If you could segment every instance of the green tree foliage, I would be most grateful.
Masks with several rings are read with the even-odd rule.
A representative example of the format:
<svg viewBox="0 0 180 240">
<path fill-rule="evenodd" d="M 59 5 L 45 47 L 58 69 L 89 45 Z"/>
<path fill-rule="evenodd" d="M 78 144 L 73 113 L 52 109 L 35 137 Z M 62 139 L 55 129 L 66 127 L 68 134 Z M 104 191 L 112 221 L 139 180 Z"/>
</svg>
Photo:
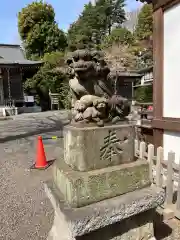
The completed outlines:
<svg viewBox="0 0 180 240">
<path fill-rule="evenodd" d="M 138 87 L 135 91 L 135 99 L 139 102 L 152 102 L 153 100 L 153 91 L 152 86 L 140 86 L 142 87 Z"/>
<path fill-rule="evenodd" d="M 104 45 L 108 47 L 114 45 L 112 44 L 121 45 L 132 45 L 134 41 L 134 37 L 132 33 L 127 29 L 125 28 L 117 27 L 112 30 L 111 34 L 105 37 L 103 44 Z"/>
<path fill-rule="evenodd" d="M 47 64 L 49 64 L 51 68 L 57 67 L 64 66 L 65 63 L 64 58 L 64 52 L 60 52 L 56 51 L 57 52 L 46 53 L 43 58 L 43 61 Z"/>
<path fill-rule="evenodd" d="M 136 66 L 139 69 L 148 67 L 153 65 L 153 43 L 152 39 L 153 23 L 153 9 L 151 4 L 144 4 L 138 16 L 138 20 L 136 28 L 134 33 L 135 41 L 135 42 L 131 48 L 132 53 L 137 57 Z"/>
<path fill-rule="evenodd" d="M 43 57 L 45 53 L 55 51 L 60 51 L 64 50 L 67 45 L 66 37 L 63 31 L 59 29 L 55 20 L 55 13 L 53 7 L 49 4 L 42 1 L 36 1 L 28 5 L 19 12 L 18 17 L 18 27 L 19 33 L 23 42 L 26 52 L 28 58 L 35 58 L 35 59 Z"/>
<path fill-rule="evenodd" d="M 101 23 L 99 16 L 95 8 L 90 1 L 89 3 L 85 5 L 83 10 L 78 19 L 74 23 L 70 25 L 70 27 L 68 31 L 68 43 L 70 50 L 74 50 L 78 48 L 89 48 L 93 47 L 93 44 L 92 39 L 94 32 L 96 35 L 96 41 L 100 41 Z"/>
<path fill-rule="evenodd" d="M 68 31 L 68 46 L 69 50 L 73 51 L 79 48 L 90 48 L 92 45 L 92 29 L 91 31 L 90 27 L 85 27 L 85 24 L 83 24 L 83 20 L 82 22 L 79 18 L 77 21 L 72 24 L 71 25 Z"/>
<path fill-rule="evenodd" d="M 137 68 L 140 69 L 148 67 L 153 65 L 153 49 L 151 48 L 145 48 L 147 49 L 143 49 L 141 52 L 141 55 L 138 56 L 137 61 Z"/>
<path fill-rule="evenodd" d="M 60 93 L 60 99 L 61 107 L 66 108 L 69 106 L 69 91 L 68 78 L 66 74 L 62 71 L 56 71 L 56 67 L 63 66 L 64 62 L 64 53 L 60 52 L 53 52 L 49 54 L 45 54 L 44 59 L 45 63 L 32 78 L 26 80 L 25 85 L 24 83 L 25 91 L 28 92 L 35 91 L 38 96 L 40 101 L 41 107 L 45 110 L 49 109 L 50 105 L 49 104 L 49 90 L 53 93 Z"/>
<path fill-rule="evenodd" d="M 115 26 L 120 26 L 125 19 L 124 0 L 97 0 L 96 4 L 94 5 L 90 2 L 84 6 L 84 8 L 77 21 L 74 22 L 70 27 L 68 31 L 68 44 L 71 49 L 76 49 L 79 47 L 86 47 L 90 48 L 94 46 L 98 47 L 101 44 L 102 40 L 106 35 L 107 33 L 111 34 L 112 26 L 117 25 Z"/>
<path fill-rule="evenodd" d="M 96 7 L 97 7 L 97 11 L 100 11 L 101 13 L 102 20 L 104 21 L 104 25 L 106 28 L 106 32 L 110 33 L 109 34 L 110 36 L 112 28 L 114 25 L 119 26 L 125 21 L 125 11 L 124 9 L 125 5 L 125 1 L 123 0 L 97 0 Z"/>
<path fill-rule="evenodd" d="M 152 36 L 153 26 L 153 9 L 151 4 L 145 4 L 142 8 L 138 16 L 138 22 L 135 31 L 135 35 L 138 40 L 141 40 L 148 39 Z"/>
</svg>

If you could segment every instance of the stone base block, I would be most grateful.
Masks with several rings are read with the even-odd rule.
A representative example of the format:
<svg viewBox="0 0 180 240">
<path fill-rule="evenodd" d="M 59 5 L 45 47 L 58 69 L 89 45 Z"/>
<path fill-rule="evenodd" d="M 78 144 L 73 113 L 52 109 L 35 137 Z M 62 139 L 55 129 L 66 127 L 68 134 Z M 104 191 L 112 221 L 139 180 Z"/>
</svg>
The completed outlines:
<svg viewBox="0 0 180 240">
<path fill-rule="evenodd" d="M 163 220 L 166 221 L 174 218 L 175 216 L 175 214 L 173 210 L 166 208 L 168 209 L 164 209 L 163 214 Z"/>
<path fill-rule="evenodd" d="M 116 166 L 109 167 L 102 169 L 85 172 L 75 171 L 70 167 L 62 160 L 58 160 L 54 168 L 54 181 L 56 185 L 62 193 L 66 202 L 67 201 L 72 207 L 80 207 L 96 202 L 109 198 L 113 197 L 145 187 L 150 185 L 149 176 L 149 166 L 147 161 L 138 160 L 138 161 L 126 164 L 123 164 Z"/>
<path fill-rule="evenodd" d="M 112 166 L 130 162 L 134 161 L 134 141 L 135 133 L 134 126 L 129 124 L 121 124 L 119 125 L 114 125 L 106 126 L 101 128 L 96 126 L 92 127 L 80 127 L 68 126 L 64 128 L 64 161 L 75 170 L 82 171 L 87 171 L 97 169 L 104 168 L 108 166 Z"/>
<path fill-rule="evenodd" d="M 45 190 L 54 208 L 55 212 L 54 224 L 49 234 L 48 240 L 124 240 L 154 240 L 153 220 L 156 207 L 164 202 L 165 195 L 163 190 L 155 187 L 150 187 L 139 190 L 93 204 L 80 208 L 72 208 L 64 202 L 61 194 L 55 186 L 51 183 L 47 183 L 45 186 Z"/>
</svg>

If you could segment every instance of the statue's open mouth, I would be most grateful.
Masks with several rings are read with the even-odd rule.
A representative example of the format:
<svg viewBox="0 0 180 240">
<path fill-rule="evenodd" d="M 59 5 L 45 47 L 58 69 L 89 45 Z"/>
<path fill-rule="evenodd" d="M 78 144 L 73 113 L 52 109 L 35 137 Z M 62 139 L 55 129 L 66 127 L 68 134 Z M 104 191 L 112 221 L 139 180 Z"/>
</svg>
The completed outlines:
<svg viewBox="0 0 180 240">
<path fill-rule="evenodd" d="M 83 67 L 79 68 L 81 67 L 75 67 L 77 68 L 74 68 L 75 72 L 85 72 L 89 69 L 84 67 L 82 68 Z"/>
<path fill-rule="evenodd" d="M 74 63 L 73 64 L 73 65 L 75 72 L 85 72 L 86 71 L 94 68 L 94 66 L 92 62 L 76 62 Z"/>
</svg>

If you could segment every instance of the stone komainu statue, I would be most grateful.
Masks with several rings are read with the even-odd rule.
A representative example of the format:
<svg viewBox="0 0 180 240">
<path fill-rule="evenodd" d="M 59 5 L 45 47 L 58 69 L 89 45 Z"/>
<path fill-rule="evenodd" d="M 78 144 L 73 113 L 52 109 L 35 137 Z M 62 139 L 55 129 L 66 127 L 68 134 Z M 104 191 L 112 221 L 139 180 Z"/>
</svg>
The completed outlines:
<svg viewBox="0 0 180 240">
<path fill-rule="evenodd" d="M 110 70 L 107 65 L 104 59 L 103 53 L 102 51 L 76 50 L 75 52 L 69 53 L 68 57 L 66 61 L 69 67 L 69 73 L 71 77 L 69 84 L 72 95 L 72 108 L 74 113 L 73 122 L 87 123 L 88 122 L 96 122 L 98 126 L 104 126 L 104 122 L 110 122 L 115 123 L 119 121 L 124 119 L 129 113 L 130 106 L 129 108 L 128 100 L 119 95 L 114 95 L 114 91 L 112 83 L 108 77 Z"/>
</svg>

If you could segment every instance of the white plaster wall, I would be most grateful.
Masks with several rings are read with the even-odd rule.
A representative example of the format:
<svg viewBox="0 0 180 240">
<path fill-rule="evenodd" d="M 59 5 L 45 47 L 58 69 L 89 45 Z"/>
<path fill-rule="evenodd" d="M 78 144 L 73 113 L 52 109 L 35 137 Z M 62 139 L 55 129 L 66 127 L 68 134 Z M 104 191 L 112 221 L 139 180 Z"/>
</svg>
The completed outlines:
<svg viewBox="0 0 180 240">
<path fill-rule="evenodd" d="M 176 132 L 174 132 L 164 131 L 163 139 L 164 155 L 164 159 L 167 160 L 168 158 L 168 152 L 172 151 L 175 152 L 175 162 L 178 163 L 179 163 L 180 157 L 180 133 Z"/>
<path fill-rule="evenodd" d="M 165 117 L 169 117 L 180 118 L 180 3 L 169 9 L 164 12 L 164 77 L 164 83 L 163 90 L 164 94 L 163 99 L 164 104 L 163 105 L 163 116 Z M 180 144 L 179 147 L 180 149 Z"/>
<path fill-rule="evenodd" d="M 141 79 L 141 85 L 144 85 L 144 76 L 142 76 Z"/>
</svg>

